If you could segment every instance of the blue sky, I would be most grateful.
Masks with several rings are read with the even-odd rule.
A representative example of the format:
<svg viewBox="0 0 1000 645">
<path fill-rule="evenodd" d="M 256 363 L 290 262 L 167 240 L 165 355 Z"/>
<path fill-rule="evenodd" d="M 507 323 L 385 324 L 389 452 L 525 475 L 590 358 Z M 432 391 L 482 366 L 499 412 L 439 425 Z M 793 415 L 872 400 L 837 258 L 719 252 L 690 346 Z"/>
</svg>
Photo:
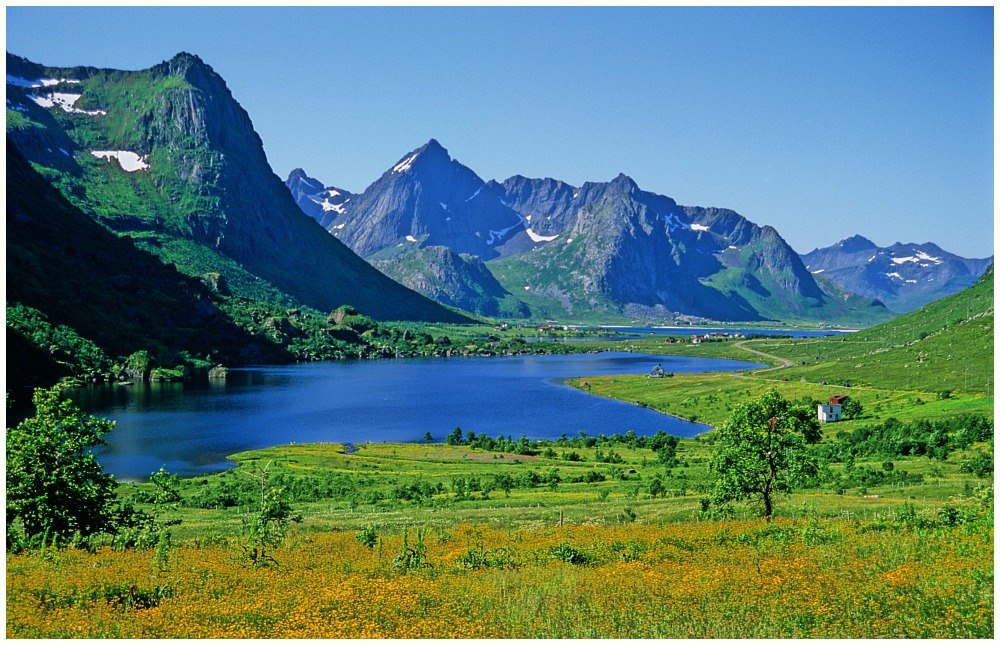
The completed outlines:
<svg viewBox="0 0 1000 645">
<path fill-rule="evenodd" d="M 7 7 L 6 50 L 46 65 L 143 69 L 185 50 L 199 55 L 225 78 L 233 94 L 251 116 L 275 172 L 283 178 L 298 166 L 322 182 L 361 192 L 406 153 L 434 137 L 483 178 L 502 180 L 514 174 L 561 179 L 575 185 L 629 174 L 644 189 L 667 195 L 682 204 L 731 208 L 760 225 L 772 224 L 797 251 L 806 252 L 858 233 L 880 244 L 933 241 L 952 253 L 973 257 L 991 256 L 994 244 L 993 167 L 993 8 L 522 8 Z"/>
</svg>

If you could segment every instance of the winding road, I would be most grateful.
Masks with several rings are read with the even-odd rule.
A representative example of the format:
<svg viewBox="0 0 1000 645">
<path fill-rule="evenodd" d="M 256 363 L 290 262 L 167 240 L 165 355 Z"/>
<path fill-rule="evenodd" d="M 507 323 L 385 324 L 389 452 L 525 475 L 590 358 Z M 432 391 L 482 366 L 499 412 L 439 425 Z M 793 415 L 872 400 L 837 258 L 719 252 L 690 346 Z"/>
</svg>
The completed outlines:
<svg viewBox="0 0 1000 645">
<path fill-rule="evenodd" d="M 753 341 L 739 341 L 734 344 L 734 346 L 740 349 L 753 353 L 766 358 L 781 362 L 783 364 L 774 367 L 761 369 L 755 371 L 762 372 L 783 369 L 793 365 L 792 361 L 787 359 L 762 352 L 745 346 L 745 343 Z"/>
</svg>

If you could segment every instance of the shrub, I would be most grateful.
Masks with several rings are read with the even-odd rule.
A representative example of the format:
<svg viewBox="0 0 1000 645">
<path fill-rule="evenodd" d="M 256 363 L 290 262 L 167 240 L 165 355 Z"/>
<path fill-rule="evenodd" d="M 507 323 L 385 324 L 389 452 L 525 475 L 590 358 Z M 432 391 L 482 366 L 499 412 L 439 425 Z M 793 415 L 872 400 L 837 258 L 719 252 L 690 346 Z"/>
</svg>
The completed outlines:
<svg viewBox="0 0 1000 645">
<path fill-rule="evenodd" d="M 590 563 L 591 557 L 586 553 L 573 547 L 567 542 L 563 542 L 556 546 L 550 548 L 550 555 L 557 560 L 570 564 L 581 565 Z"/>
<path fill-rule="evenodd" d="M 376 528 L 372 525 L 368 525 L 360 530 L 355 532 L 355 536 L 359 543 L 368 548 L 373 549 L 378 542 L 379 537 Z"/>
<path fill-rule="evenodd" d="M 7 432 L 6 508 L 8 529 L 16 519 L 20 519 L 29 540 L 43 536 L 62 543 L 77 533 L 83 537 L 114 528 L 115 490 L 118 482 L 104 471 L 89 448 L 107 444 L 102 437 L 114 428 L 114 422 L 84 415 L 72 401 L 60 399 L 60 387 L 36 390 L 33 397 L 36 414 Z"/>
<path fill-rule="evenodd" d="M 977 448 L 970 456 L 962 461 L 960 467 L 960 472 L 971 474 L 978 478 L 985 478 L 993 475 L 994 467 L 994 462 L 993 455 Z"/>
</svg>

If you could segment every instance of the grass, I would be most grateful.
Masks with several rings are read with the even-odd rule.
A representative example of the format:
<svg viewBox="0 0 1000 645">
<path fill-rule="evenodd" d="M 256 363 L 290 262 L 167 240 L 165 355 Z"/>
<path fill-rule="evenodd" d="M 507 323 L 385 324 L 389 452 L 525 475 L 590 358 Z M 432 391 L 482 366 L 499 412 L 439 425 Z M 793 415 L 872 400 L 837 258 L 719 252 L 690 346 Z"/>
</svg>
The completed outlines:
<svg viewBox="0 0 1000 645">
<path fill-rule="evenodd" d="M 722 422 L 737 403 L 775 387 L 786 399 L 808 398 L 823 401 L 836 394 L 847 394 L 862 403 L 866 413 L 860 421 L 934 419 L 970 412 L 993 415 L 993 271 L 989 271 L 979 282 L 964 291 L 867 330 L 834 337 L 753 339 L 739 343 L 748 348 L 792 362 L 790 367 L 738 373 L 680 374 L 665 379 L 647 379 L 643 375 L 578 378 L 569 384 L 594 394 L 624 400 L 674 415 L 715 425 Z M 624 343 L 629 350 L 755 360 L 768 360 L 740 348 L 736 341 L 672 345 L 653 337 Z M 854 428 L 858 422 L 838 423 L 838 430 Z M 772 368 L 782 366 L 781 360 L 772 360 Z"/>
<path fill-rule="evenodd" d="M 599 525 L 580 524 L 511 529 L 465 524 L 408 533 L 409 549 L 419 540 L 420 567 L 401 568 L 404 536 L 377 530 L 373 548 L 363 546 L 352 531 L 294 534 L 274 553 L 276 566 L 249 569 L 234 560 L 232 544 L 182 545 L 156 559 L 147 552 L 76 551 L 10 556 L 7 565 L 7 637 L 163 638 L 760 638 L 991 637 L 993 633 L 992 527 L 981 524 L 923 530 L 900 524 L 782 519 L 768 524 L 758 521 Z"/>
<path fill-rule="evenodd" d="M 652 408 L 667 414 L 716 426 L 725 420 L 736 405 L 750 398 L 758 397 L 770 389 L 776 389 L 784 398 L 796 400 L 806 398 L 826 401 L 832 395 L 846 394 L 860 402 L 866 412 L 859 419 L 837 423 L 836 430 L 851 430 L 860 423 L 871 423 L 893 417 L 902 421 L 909 421 L 921 418 L 934 419 L 965 413 L 993 414 L 993 397 L 976 393 L 957 393 L 940 400 L 938 393 L 918 390 L 886 390 L 862 387 L 847 387 L 777 379 L 785 370 L 761 374 L 745 373 L 725 373 L 675 374 L 672 378 L 650 379 L 643 375 L 625 375 L 578 378 L 570 380 L 569 384 L 591 394 L 613 398 Z"/>
<path fill-rule="evenodd" d="M 362 444 L 349 454 L 340 444 L 314 444 L 281 446 L 232 455 L 238 467 L 220 474 L 181 480 L 181 496 L 189 501 L 212 490 L 252 485 L 248 473 L 268 465 L 273 483 L 299 498 L 293 505 L 305 518 L 298 530 L 313 532 L 356 530 L 374 523 L 396 532 L 408 524 L 443 528 L 467 522 L 514 530 L 558 523 L 561 516 L 566 523 L 617 524 L 631 512 L 639 522 L 659 523 L 696 520 L 711 483 L 708 467 L 712 448 L 710 437 L 681 439 L 677 449 L 678 466 L 666 468 L 651 449 L 635 449 L 622 445 L 599 448 L 604 455 L 613 450 L 623 461 L 616 464 L 596 462 L 594 449 L 553 446 L 554 457 L 516 455 L 442 444 Z M 965 496 L 982 481 L 960 471 L 960 462 L 978 446 L 952 454 L 946 462 L 919 457 L 894 458 L 896 469 L 923 476 L 923 481 L 904 485 L 894 484 L 837 492 L 829 488 L 806 490 L 780 498 L 777 515 L 794 520 L 813 515 L 828 519 L 887 512 L 906 502 L 933 514 L 955 496 Z M 232 539 L 239 533 L 244 506 L 219 503 L 206 508 L 183 506 L 166 517 L 183 520 L 172 532 L 178 540 Z M 400 491 L 423 484 L 434 490 L 424 498 L 408 498 Z M 476 480 L 478 489 L 459 496 L 455 491 L 455 479 Z M 495 484 L 497 476 L 509 475 L 516 483 L 507 493 Z M 648 492 L 653 477 L 663 481 L 665 493 L 654 498 Z M 754 518 L 758 511 L 750 506 L 737 506 L 735 518 Z M 880 468 L 884 459 L 857 459 L 857 467 Z M 139 484 L 122 485 L 122 496 L 127 499 Z M 530 486 L 522 482 L 531 472 L 543 480 Z M 593 470 L 605 476 L 601 481 L 586 481 L 586 475 Z M 554 485 L 545 480 L 554 470 L 560 480 Z M 834 474 L 842 469 L 842 464 L 831 464 Z M 566 459 L 574 451 L 582 461 Z"/>
</svg>

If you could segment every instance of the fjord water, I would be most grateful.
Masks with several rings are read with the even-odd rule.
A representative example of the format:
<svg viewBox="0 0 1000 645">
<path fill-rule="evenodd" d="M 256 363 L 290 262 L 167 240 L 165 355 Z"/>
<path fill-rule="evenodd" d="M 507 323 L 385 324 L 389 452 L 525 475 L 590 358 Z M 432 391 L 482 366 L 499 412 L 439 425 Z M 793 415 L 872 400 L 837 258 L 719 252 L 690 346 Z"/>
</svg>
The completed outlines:
<svg viewBox="0 0 1000 645">
<path fill-rule="evenodd" d="M 579 376 L 648 372 L 659 362 L 668 373 L 749 369 L 756 364 L 723 360 L 606 352 L 589 354 L 472 358 L 401 359 L 357 362 L 327 362 L 230 370 L 228 379 L 199 385 L 170 383 L 123 386 L 96 386 L 79 390 L 72 395 L 86 412 L 118 421 L 116 429 L 106 437 L 110 443 L 96 452 L 105 470 L 124 480 L 144 479 L 161 467 L 184 476 L 220 471 L 233 465 L 225 457 L 239 451 L 291 443 L 326 442 L 420 442 L 428 431 L 439 442 L 458 425 L 464 431 L 536 439 L 557 439 L 562 433 L 576 437 L 581 430 L 592 436 L 627 432 L 648 435 L 660 430 L 679 436 L 693 436 L 711 429 L 634 405 L 592 396 L 562 384 L 561 379 Z"/>
</svg>

